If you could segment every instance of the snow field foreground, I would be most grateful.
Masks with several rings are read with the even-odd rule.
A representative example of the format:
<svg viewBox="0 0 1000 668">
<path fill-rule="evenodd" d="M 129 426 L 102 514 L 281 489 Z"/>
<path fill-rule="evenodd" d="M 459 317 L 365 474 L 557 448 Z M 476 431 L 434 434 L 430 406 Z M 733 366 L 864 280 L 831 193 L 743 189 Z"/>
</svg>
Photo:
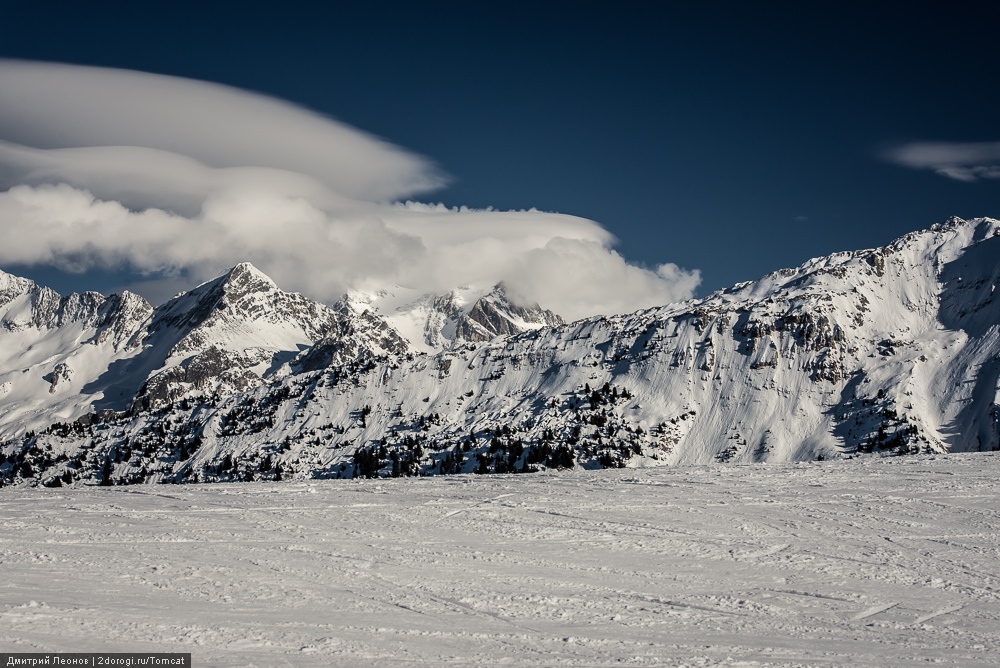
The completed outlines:
<svg viewBox="0 0 1000 668">
<path fill-rule="evenodd" d="M 963 454 L 774 465 L 684 467 L 496 476 L 448 476 L 412 479 L 131 487 L 21 488 L 0 490 L 0 648 L 6 651 L 191 651 L 196 666 L 556 666 L 651 665 L 834 666 L 1000 666 L 1000 454 Z"/>
</svg>

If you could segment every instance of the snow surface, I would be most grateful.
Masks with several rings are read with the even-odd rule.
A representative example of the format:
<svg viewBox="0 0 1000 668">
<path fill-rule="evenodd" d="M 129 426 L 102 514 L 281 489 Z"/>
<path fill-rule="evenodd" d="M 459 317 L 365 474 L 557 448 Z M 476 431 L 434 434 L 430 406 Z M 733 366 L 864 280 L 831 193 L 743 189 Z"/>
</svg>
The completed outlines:
<svg viewBox="0 0 1000 668">
<path fill-rule="evenodd" d="M 493 476 L 444 476 L 410 479 L 133 487 L 9 488 L 0 491 L 2 585 L 0 589 L 0 646 L 6 651 L 191 651 L 197 666 L 480 666 L 729 665 L 752 666 L 997 666 L 1000 654 L 1000 453 L 878 458 L 776 465 L 726 465 Z"/>
</svg>

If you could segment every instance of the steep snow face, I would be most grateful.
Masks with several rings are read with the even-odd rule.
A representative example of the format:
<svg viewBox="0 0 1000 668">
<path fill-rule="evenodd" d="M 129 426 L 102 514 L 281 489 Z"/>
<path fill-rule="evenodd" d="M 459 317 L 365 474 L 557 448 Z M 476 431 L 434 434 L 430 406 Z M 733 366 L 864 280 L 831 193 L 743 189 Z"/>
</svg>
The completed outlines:
<svg viewBox="0 0 1000 668">
<path fill-rule="evenodd" d="M 218 399 L 192 392 L 190 405 L 163 402 L 156 416 L 138 412 L 131 421 L 109 419 L 94 427 L 98 453 L 144 452 L 107 470 L 108 480 L 197 480 L 533 470 L 542 467 L 652 466 L 681 463 L 781 461 L 836 457 L 856 453 L 899 453 L 1000 449 L 997 414 L 1000 347 L 1000 316 L 995 295 L 1000 254 L 1000 221 L 954 219 L 925 231 L 909 234 L 884 248 L 830 255 L 700 299 L 621 316 L 596 318 L 477 342 L 455 338 L 449 347 L 429 355 L 358 354 L 342 340 L 320 341 L 293 360 L 286 373 L 251 382 Z M 39 443 L 79 457 L 80 437 L 64 429 L 7 447 L 22 454 Z M 489 309 L 502 303 L 498 297 L 482 302 L 477 325 L 495 324 Z M 81 476 L 97 476 L 98 460 L 80 464 Z M 2 469 L 17 481 L 18 458 Z M 56 465 L 47 476 L 68 475 Z"/>
<path fill-rule="evenodd" d="M 128 292 L 107 298 L 96 293 L 72 294 L 63 298 L 51 290 L 24 279 L 0 272 L 0 404 L 0 434 L 20 433 L 62 419 L 73 419 L 90 411 L 90 406 L 102 392 L 92 384 L 114 360 L 128 358 L 133 352 L 130 348 L 139 327 L 148 317 L 152 309 L 142 297 Z"/>
<path fill-rule="evenodd" d="M 958 332 L 956 341 L 950 349 L 952 363 L 935 372 L 927 401 L 930 409 L 943 417 L 941 427 L 951 442 L 962 442 L 967 450 L 994 450 L 1000 448 L 1000 358 L 1000 298 L 997 291 L 1000 286 L 1000 231 L 984 222 L 975 229 L 973 239 L 964 253 L 941 265 L 940 278 L 942 288 L 938 318 L 944 330 Z"/>
</svg>

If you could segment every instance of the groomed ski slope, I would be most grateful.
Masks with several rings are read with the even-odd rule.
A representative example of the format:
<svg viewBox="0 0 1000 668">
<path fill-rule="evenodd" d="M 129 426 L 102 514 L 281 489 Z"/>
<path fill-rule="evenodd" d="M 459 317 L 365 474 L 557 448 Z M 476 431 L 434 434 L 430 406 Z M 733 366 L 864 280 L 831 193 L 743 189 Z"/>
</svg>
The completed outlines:
<svg viewBox="0 0 1000 668">
<path fill-rule="evenodd" d="M 446 476 L 416 479 L 129 487 L 25 488 L 0 490 L 0 646 L 6 651 L 191 651 L 196 666 L 594 666 L 617 665 L 862 666 L 1000 666 L 1000 453 L 782 464 L 559 472 L 522 476 Z"/>
</svg>

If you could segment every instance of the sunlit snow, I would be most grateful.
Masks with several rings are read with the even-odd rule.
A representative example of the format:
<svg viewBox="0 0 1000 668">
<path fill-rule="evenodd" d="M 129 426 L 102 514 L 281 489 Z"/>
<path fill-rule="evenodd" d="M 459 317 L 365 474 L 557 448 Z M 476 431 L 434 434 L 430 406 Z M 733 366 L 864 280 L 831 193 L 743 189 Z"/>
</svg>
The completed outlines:
<svg viewBox="0 0 1000 668">
<path fill-rule="evenodd" d="M 0 600 L 0 644 L 8 651 L 190 651 L 197 666 L 485 666 L 723 665 L 760 666 L 905 666 L 914 665 L 995 666 L 1000 664 L 1000 517 L 994 508 L 1000 489 L 1000 454 L 958 454 L 779 465 L 715 466 L 497 476 L 453 476 L 415 479 L 209 485 L 6 489 L 0 492 L 2 585 Z"/>
</svg>

